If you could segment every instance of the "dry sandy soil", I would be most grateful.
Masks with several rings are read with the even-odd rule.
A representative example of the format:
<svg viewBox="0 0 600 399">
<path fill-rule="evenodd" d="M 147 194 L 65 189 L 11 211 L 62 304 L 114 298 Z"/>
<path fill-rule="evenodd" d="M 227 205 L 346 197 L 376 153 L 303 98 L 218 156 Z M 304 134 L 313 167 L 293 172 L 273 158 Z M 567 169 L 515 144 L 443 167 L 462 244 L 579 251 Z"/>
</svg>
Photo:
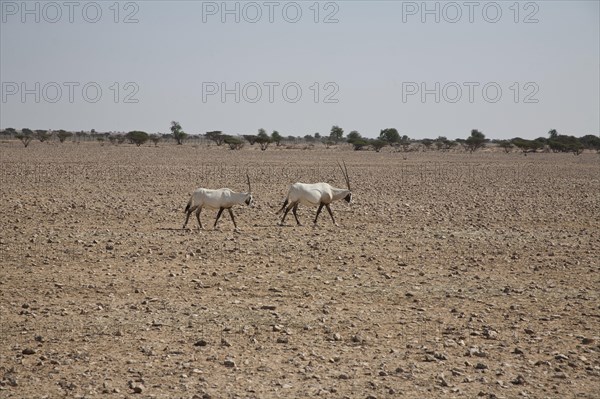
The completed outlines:
<svg viewBox="0 0 600 399">
<path fill-rule="evenodd" d="M 17 142 L 0 143 L 1 222 L 0 243 L 0 398 L 110 397 L 179 398 L 431 398 L 435 397 L 534 398 L 599 398 L 600 386 L 600 159 L 597 155 L 473 153 L 375 153 L 336 149 L 294 150 L 270 148 L 264 153 L 250 146 L 240 151 L 200 146 L 101 146 L 97 143 L 32 143 L 28 149 Z M 344 187 L 344 180 L 334 161 L 345 159 L 353 182 L 354 203 L 339 202 L 331 206 L 341 227 L 335 227 L 324 211 L 316 228 L 311 225 L 316 209 L 300 208 L 299 215 L 305 226 L 297 227 L 290 213 L 285 227 L 278 227 L 276 213 L 292 181 L 325 181 Z M 241 231 L 235 233 L 227 212 L 213 231 L 214 211 L 201 213 L 206 230 L 182 229 L 183 209 L 194 187 L 246 189 L 245 170 L 249 169 L 257 206 L 234 208 Z"/>
</svg>

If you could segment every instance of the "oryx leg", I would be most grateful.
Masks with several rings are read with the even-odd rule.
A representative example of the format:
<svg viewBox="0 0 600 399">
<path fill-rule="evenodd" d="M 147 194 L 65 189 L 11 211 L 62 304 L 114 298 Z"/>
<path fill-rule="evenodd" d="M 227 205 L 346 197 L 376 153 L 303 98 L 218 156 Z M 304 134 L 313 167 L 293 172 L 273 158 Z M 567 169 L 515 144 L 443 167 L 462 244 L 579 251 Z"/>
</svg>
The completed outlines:
<svg viewBox="0 0 600 399">
<path fill-rule="evenodd" d="M 229 208 L 228 211 L 230 215 L 234 225 L 234 226 L 237 231 L 237 226 L 235 220 L 234 215 L 231 208 Z"/>
<path fill-rule="evenodd" d="M 333 224 L 337 226 L 337 224 L 335 220 L 329 204 L 328 205 L 327 203 L 326 208 L 328 211 L 330 215 L 333 222 Z"/>
<path fill-rule="evenodd" d="M 297 203 L 292 203 L 288 205 L 288 206 L 285 210 L 284 214 L 280 223 L 280 225 L 283 225 L 285 221 L 285 219 L 288 213 L 293 207 L 297 205 Z"/>
<path fill-rule="evenodd" d="M 217 223 L 224 209 L 224 208 L 221 207 L 218 212 L 213 228 L 216 228 Z"/>
<path fill-rule="evenodd" d="M 297 214 L 298 203 L 297 203 L 293 206 L 292 210 L 298 226 L 300 226 L 302 225 L 299 220 Z"/>
<path fill-rule="evenodd" d="M 318 223 L 317 222 L 318 217 L 321 212 L 322 209 L 325 204 L 321 203 L 318 208 L 314 221 L 314 224 Z"/>
<path fill-rule="evenodd" d="M 200 215 L 202 208 L 203 207 L 198 207 L 196 211 L 196 217 L 199 225 L 199 229 L 203 229 L 203 227 L 200 219 Z"/>
<path fill-rule="evenodd" d="M 183 226 L 182 229 L 186 229 L 185 228 L 188 222 L 189 218 L 191 214 L 194 210 L 194 208 L 187 210 L 186 218 Z"/>
</svg>

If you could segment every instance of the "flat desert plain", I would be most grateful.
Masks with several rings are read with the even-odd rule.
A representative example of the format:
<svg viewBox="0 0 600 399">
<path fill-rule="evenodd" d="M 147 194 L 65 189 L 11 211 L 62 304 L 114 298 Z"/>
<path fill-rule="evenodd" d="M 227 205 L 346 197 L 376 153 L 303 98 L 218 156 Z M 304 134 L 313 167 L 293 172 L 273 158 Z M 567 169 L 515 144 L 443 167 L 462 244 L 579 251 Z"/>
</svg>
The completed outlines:
<svg viewBox="0 0 600 399">
<path fill-rule="evenodd" d="M 14 141 L 1 143 L 0 274 L 0 398 L 299 398 L 318 397 L 341 398 L 599 398 L 600 386 L 600 157 L 596 154 L 523 154 L 486 151 L 469 154 L 462 152 L 356 152 L 348 148 L 289 149 L 273 147 L 264 152 L 248 145 L 239 151 L 204 145 L 115 146 L 96 143 L 33 143 L 27 148 Z M 324 182 L 345 188 L 337 160 L 347 163 L 354 196 L 352 204 L 337 202 L 331 207 L 340 227 L 334 226 L 325 210 L 314 228 L 312 224 L 316 208 L 299 207 L 299 216 L 304 225 L 297 227 L 291 212 L 282 228 L 276 214 L 291 182 Z M 183 231 L 184 208 L 193 189 L 200 187 L 246 190 L 246 170 L 250 176 L 256 207 L 234 207 L 239 232 L 235 232 L 227 211 L 213 231 L 214 211 L 201 212 L 205 230 L 199 231 L 194 217 Z"/>
</svg>

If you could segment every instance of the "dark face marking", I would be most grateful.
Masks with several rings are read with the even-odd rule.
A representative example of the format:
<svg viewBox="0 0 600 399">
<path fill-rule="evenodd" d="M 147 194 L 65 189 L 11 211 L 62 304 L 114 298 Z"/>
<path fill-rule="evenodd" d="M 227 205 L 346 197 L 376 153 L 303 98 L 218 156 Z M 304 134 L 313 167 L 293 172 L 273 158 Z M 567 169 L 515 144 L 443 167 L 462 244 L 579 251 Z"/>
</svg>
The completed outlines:
<svg viewBox="0 0 600 399">
<path fill-rule="evenodd" d="M 347 202 L 350 203 L 352 199 L 352 193 L 350 193 L 343 199 Z"/>
<path fill-rule="evenodd" d="M 252 195 L 248 195 L 248 196 L 245 201 L 246 205 L 250 206 L 254 203 Z"/>
</svg>

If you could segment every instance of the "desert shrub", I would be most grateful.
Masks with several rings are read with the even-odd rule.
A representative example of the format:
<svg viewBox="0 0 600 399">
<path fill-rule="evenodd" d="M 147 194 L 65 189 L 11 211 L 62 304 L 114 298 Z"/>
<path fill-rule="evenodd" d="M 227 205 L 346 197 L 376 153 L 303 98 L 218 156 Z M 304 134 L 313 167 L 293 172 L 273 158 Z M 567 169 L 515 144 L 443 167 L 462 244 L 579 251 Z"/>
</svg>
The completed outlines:
<svg viewBox="0 0 600 399">
<path fill-rule="evenodd" d="M 243 140 L 237 137 L 229 136 L 225 136 L 224 139 L 224 144 L 225 142 L 229 146 L 231 150 L 239 150 L 243 148 L 244 144 Z"/>
<path fill-rule="evenodd" d="M 224 140 L 226 136 L 222 134 L 222 131 L 213 131 L 209 132 L 206 132 L 205 135 L 206 138 L 214 142 L 217 146 L 221 146 L 224 142 Z"/>
<path fill-rule="evenodd" d="M 465 140 L 465 144 L 468 151 L 472 153 L 481 148 L 485 147 L 485 135 L 481 132 L 476 129 L 473 129 L 470 136 Z"/>
<path fill-rule="evenodd" d="M 40 142 L 44 142 L 48 140 L 52 137 L 52 136 L 53 135 L 46 130 L 36 130 L 35 132 L 35 136 Z"/>
<path fill-rule="evenodd" d="M 259 131 L 255 142 L 259 144 L 262 151 L 265 151 L 268 147 L 272 141 L 271 137 L 268 135 L 264 129 L 259 129 Z"/>
<path fill-rule="evenodd" d="M 172 133 L 171 134 L 172 137 L 177 141 L 177 145 L 182 145 L 188 134 L 184 132 L 179 122 L 175 121 L 173 121 L 172 120 L 170 129 Z"/>
<path fill-rule="evenodd" d="M 72 133 L 61 129 L 57 132 L 57 136 L 59 140 L 60 143 L 64 143 L 65 140 L 72 136 Z"/>
<path fill-rule="evenodd" d="M 126 138 L 133 144 L 134 144 L 139 147 L 140 146 L 145 143 L 149 140 L 149 136 L 146 132 L 140 131 L 131 131 L 126 134 Z"/>
<path fill-rule="evenodd" d="M 162 139 L 162 137 L 158 134 L 154 134 L 150 135 L 150 139 L 154 144 L 155 146 L 155 148 Z"/>
<path fill-rule="evenodd" d="M 20 140 L 23 144 L 25 148 L 29 145 L 34 136 L 32 131 L 31 130 L 27 128 L 23 128 L 21 132 L 21 133 L 15 135 L 16 138 Z"/>
<path fill-rule="evenodd" d="M 257 136 L 255 135 L 244 135 L 242 136 L 252 147 L 255 144 Z"/>
</svg>

